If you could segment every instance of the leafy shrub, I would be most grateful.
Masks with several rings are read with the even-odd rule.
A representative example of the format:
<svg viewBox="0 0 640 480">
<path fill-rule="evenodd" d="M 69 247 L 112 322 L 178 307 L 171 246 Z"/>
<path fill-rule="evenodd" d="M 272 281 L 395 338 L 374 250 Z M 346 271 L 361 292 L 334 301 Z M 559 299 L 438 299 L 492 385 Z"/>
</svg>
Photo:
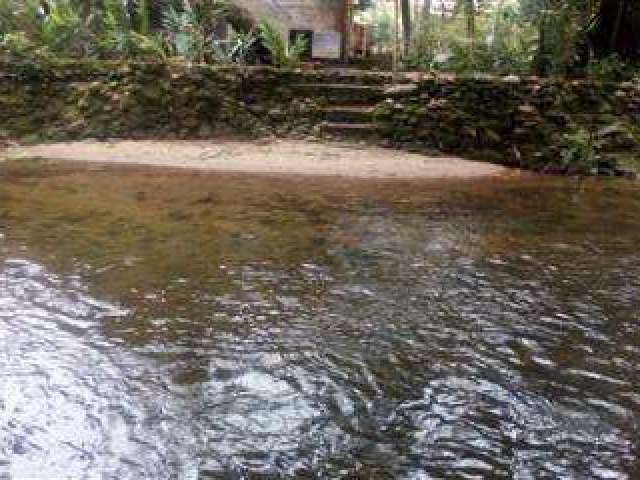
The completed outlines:
<svg viewBox="0 0 640 480">
<path fill-rule="evenodd" d="M 592 60 L 589 65 L 588 70 L 589 75 L 602 80 L 611 81 L 622 81 L 632 79 L 640 74 L 640 68 L 636 65 L 631 65 L 623 60 L 619 55 L 614 54 L 603 58 Z"/>
<path fill-rule="evenodd" d="M 10 33 L 6 33 L 0 37 L 0 47 L 8 54 L 18 56 L 34 55 L 40 47 L 30 40 L 24 32 L 14 32 Z"/>
<path fill-rule="evenodd" d="M 413 37 L 411 47 L 406 60 L 407 67 L 411 69 L 449 71 L 461 73 L 483 72 L 514 73 L 524 74 L 529 72 L 536 52 L 537 42 L 537 32 L 531 22 L 524 21 L 513 6 L 502 6 L 486 12 L 477 12 L 475 19 L 475 27 L 472 35 L 468 29 L 467 20 L 459 14 L 447 20 L 439 19 L 432 15 L 423 18 L 419 28 Z"/>
</svg>

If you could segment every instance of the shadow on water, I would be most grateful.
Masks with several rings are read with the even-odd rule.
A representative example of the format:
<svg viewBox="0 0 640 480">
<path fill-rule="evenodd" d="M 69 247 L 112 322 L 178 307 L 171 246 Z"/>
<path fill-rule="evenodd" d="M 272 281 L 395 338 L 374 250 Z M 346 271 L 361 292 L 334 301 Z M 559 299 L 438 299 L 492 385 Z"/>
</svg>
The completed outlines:
<svg viewBox="0 0 640 480">
<path fill-rule="evenodd" d="M 404 182 L 208 174 L 158 169 L 88 166 L 40 161 L 2 165 L 0 206 L 0 478 L 205 478 L 638 478 L 640 391 L 640 188 L 633 183 L 529 177 L 443 182 Z"/>
</svg>

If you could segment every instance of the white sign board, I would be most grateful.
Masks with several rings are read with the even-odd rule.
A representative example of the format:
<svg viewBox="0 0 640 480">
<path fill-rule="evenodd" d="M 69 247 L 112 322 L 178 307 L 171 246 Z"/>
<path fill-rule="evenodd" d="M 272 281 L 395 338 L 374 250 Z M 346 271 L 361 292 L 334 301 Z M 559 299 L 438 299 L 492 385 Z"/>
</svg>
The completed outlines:
<svg viewBox="0 0 640 480">
<path fill-rule="evenodd" d="M 336 31 L 326 31 L 322 32 L 314 32 L 312 46 L 312 58 L 339 59 L 341 56 L 341 34 Z"/>
</svg>

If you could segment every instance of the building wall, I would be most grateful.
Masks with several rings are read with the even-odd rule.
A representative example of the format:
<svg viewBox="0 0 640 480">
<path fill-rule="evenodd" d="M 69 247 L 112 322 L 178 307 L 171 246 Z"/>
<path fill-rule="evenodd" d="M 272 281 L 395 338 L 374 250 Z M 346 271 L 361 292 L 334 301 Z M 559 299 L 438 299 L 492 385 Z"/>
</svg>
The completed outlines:
<svg viewBox="0 0 640 480">
<path fill-rule="evenodd" d="M 341 54 L 340 49 L 343 25 L 343 1 L 339 0 L 233 0 L 236 5 L 245 9 L 256 22 L 266 18 L 270 21 L 280 30 L 284 37 L 288 39 L 290 30 L 310 30 L 314 32 L 313 53 L 315 57 L 326 58 L 338 58 Z"/>
</svg>

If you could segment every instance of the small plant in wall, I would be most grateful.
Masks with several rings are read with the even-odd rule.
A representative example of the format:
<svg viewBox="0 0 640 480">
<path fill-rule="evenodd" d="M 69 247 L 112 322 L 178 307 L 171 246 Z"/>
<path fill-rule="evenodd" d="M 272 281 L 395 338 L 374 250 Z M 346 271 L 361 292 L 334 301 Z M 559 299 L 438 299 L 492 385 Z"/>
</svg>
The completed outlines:
<svg viewBox="0 0 640 480">
<path fill-rule="evenodd" d="M 593 174 L 614 175 L 620 173 L 614 153 L 622 151 L 635 151 L 638 145 L 638 140 L 630 130 L 622 125 L 614 123 L 599 127 L 593 126 L 588 127 L 580 126 L 563 136 L 563 148 L 561 152 L 562 165 L 568 174 Z"/>
<path fill-rule="evenodd" d="M 567 173 L 586 174 L 588 173 L 593 174 L 597 173 L 599 158 L 595 131 L 581 127 L 571 132 L 563 135 L 563 148 L 561 153 L 562 161 L 562 166 L 566 169 Z"/>
</svg>

